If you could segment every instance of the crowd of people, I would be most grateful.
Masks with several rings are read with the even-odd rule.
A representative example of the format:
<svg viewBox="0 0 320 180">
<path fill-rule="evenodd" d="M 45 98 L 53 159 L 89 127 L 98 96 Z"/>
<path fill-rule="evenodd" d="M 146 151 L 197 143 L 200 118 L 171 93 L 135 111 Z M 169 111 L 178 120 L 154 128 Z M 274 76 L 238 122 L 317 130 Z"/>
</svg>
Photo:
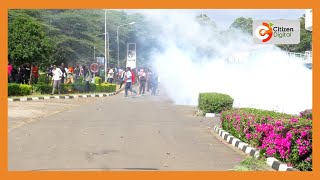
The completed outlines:
<svg viewBox="0 0 320 180">
<path fill-rule="evenodd" d="M 125 97 L 128 97 L 128 91 L 131 95 L 140 96 L 145 94 L 151 92 L 151 95 L 156 95 L 158 88 L 158 75 L 149 68 L 141 69 L 132 69 L 128 66 L 125 70 L 111 67 L 107 69 L 107 82 L 113 84 L 120 84 L 120 89 L 124 84 L 125 88 Z M 61 91 L 61 84 L 72 84 L 76 82 L 85 82 L 85 92 L 90 92 L 90 82 L 92 82 L 94 76 L 99 76 L 102 80 L 102 82 L 105 82 L 105 71 L 103 67 L 100 67 L 98 72 L 92 72 L 89 66 L 77 64 L 75 67 L 71 66 L 67 66 L 63 63 L 59 66 L 53 65 L 49 66 L 46 70 L 46 74 L 45 83 L 51 84 L 53 88 L 51 94 L 55 94 L 56 89 L 60 95 Z M 26 63 L 17 68 L 13 67 L 9 62 L 8 64 L 8 83 L 31 84 L 37 84 L 39 77 L 39 67 L 35 64 L 30 64 Z M 138 93 L 131 87 L 135 84 L 137 84 L 139 88 Z"/>
<path fill-rule="evenodd" d="M 8 83 L 12 83 L 27 84 L 35 83 L 35 85 L 38 81 L 39 75 L 39 69 L 37 65 L 36 64 L 32 64 L 26 63 L 22 65 L 17 68 L 12 65 L 13 64 L 8 63 Z"/>
<path fill-rule="evenodd" d="M 128 67 L 122 72 L 119 73 L 121 81 L 120 87 L 120 89 L 124 83 L 125 85 L 125 97 L 128 98 L 128 93 L 130 90 L 131 95 L 139 96 L 144 95 L 150 91 L 151 91 L 151 95 L 156 95 L 156 93 L 158 89 L 158 74 L 149 69 L 140 69 L 140 70 L 137 74 L 138 76 L 137 81 L 135 77 L 136 72 L 130 69 L 132 68 Z M 136 82 L 138 83 L 139 90 L 138 94 L 132 87 Z M 146 87 L 147 85 L 147 89 L 146 91 Z"/>
</svg>

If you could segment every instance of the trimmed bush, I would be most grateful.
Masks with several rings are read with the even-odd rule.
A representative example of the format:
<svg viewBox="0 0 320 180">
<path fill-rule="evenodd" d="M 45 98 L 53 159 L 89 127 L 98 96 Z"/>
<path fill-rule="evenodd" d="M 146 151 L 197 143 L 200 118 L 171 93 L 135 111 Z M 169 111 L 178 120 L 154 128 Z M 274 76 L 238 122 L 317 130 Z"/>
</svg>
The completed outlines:
<svg viewBox="0 0 320 180">
<path fill-rule="evenodd" d="M 300 170 L 305 171 L 312 170 L 312 120 L 307 118 L 269 111 L 249 108 L 245 108 L 243 109 L 234 109 L 222 112 L 221 122 L 222 128 L 241 140 L 260 150 L 261 155 L 268 157 L 274 157 Z"/>
<path fill-rule="evenodd" d="M 82 82 L 78 83 L 75 83 L 71 85 L 73 90 L 78 92 L 83 93 L 85 89 L 85 84 Z"/>
<path fill-rule="evenodd" d="M 73 89 L 72 84 L 61 84 L 61 93 L 69 93 L 73 91 Z"/>
<path fill-rule="evenodd" d="M 23 84 L 9 83 L 8 86 L 8 96 L 19 96 L 30 95 L 32 91 L 32 87 L 31 85 Z"/>
<path fill-rule="evenodd" d="M 19 84 L 13 83 L 9 83 L 8 86 L 8 96 L 13 96 L 20 95 L 19 92 L 20 94 L 20 89 Z"/>
<path fill-rule="evenodd" d="M 107 92 L 107 93 L 111 92 L 115 92 L 116 90 L 116 86 L 115 84 L 103 83 L 101 84 L 96 86 L 96 92 Z"/>
<path fill-rule="evenodd" d="M 101 84 L 102 82 L 102 78 L 97 76 L 94 78 L 94 83 L 97 84 Z"/>
<path fill-rule="evenodd" d="M 198 102 L 198 106 L 200 110 L 204 113 L 221 113 L 222 111 L 231 109 L 233 105 L 233 101 L 235 101 L 229 95 L 218 93 L 200 93 L 199 95 Z"/>
<path fill-rule="evenodd" d="M 33 87 L 33 93 L 47 94 L 51 93 L 52 89 L 52 86 L 49 85 L 44 83 L 37 83 L 39 84 L 34 84 Z"/>
<path fill-rule="evenodd" d="M 38 80 L 38 84 L 41 83 L 45 84 L 48 83 L 46 79 L 46 77 L 47 79 L 46 74 L 40 74 Z"/>
</svg>

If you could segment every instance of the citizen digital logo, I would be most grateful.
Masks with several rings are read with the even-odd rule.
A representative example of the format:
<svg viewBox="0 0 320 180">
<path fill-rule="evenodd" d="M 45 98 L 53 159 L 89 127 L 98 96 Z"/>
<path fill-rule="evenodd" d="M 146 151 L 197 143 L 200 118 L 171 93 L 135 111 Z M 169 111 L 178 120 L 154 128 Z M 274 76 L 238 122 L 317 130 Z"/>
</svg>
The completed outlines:
<svg viewBox="0 0 320 180">
<path fill-rule="evenodd" d="M 294 30 L 294 28 L 282 27 L 273 27 L 273 31 L 274 37 L 278 37 L 280 38 L 287 37 L 291 37 L 291 35 Z"/>
<path fill-rule="evenodd" d="M 266 20 L 268 21 L 261 20 L 257 20 L 253 22 L 253 33 L 254 41 L 257 43 L 262 44 L 266 43 L 273 44 L 298 44 L 300 41 L 300 21 L 296 20 Z"/>
</svg>

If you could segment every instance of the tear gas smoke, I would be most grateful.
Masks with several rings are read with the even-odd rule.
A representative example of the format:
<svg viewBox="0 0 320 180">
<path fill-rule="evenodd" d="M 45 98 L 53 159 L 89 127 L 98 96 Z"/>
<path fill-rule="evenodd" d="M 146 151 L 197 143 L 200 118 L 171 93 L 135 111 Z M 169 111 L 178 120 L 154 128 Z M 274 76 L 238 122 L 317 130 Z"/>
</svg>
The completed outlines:
<svg viewBox="0 0 320 180">
<path fill-rule="evenodd" d="M 160 52 L 154 52 L 151 58 L 159 73 L 161 86 L 165 88 L 170 98 L 174 100 L 176 104 L 185 105 L 197 105 L 199 92 L 217 92 L 227 94 L 234 98 L 234 107 L 250 107 L 295 114 L 308 108 L 312 108 L 312 71 L 308 69 L 297 60 L 288 56 L 282 51 L 274 45 L 260 45 L 254 44 L 251 36 L 236 30 L 226 31 L 214 30 L 210 27 L 203 27 L 195 19 L 195 14 L 177 10 L 159 10 L 145 13 L 146 17 L 158 27 L 161 34 L 158 34 L 158 40 L 164 50 Z"/>
</svg>

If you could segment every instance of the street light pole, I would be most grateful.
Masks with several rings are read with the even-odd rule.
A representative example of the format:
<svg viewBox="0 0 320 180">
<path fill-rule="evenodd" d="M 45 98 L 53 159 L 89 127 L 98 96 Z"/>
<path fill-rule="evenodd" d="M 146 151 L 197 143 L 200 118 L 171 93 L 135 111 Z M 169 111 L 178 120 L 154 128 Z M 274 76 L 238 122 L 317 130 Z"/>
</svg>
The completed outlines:
<svg viewBox="0 0 320 180">
<path fill-rule="evenodd" d="M 117 29 L 117 58 L 118 70 L 120 66 L 119 63 L 119 28 L 123 26 L 135 24 L 135 22 L 131 22 L 123 25 L 118 26 Z"/>
<path fill-rule="evenodd" d="M 107 57 L 107 51 L 106 53 L 107 49 L 106 45 L 107 39 L 107 33 L 106 29 L 107 25 L 106 20 L 107 12 L 105 9 L 105 34 L 104 32 L 105 38 L 105 54 L 104 52 L 105 56 L 105 60 L 104 65 L 105 65 L 104 69 L 105 73 L 105 82 L 107 82 L 107 71 L 106 73 L 107 69 L 107 60 L 109 60 L 109 57 Z"/>
</svg>

